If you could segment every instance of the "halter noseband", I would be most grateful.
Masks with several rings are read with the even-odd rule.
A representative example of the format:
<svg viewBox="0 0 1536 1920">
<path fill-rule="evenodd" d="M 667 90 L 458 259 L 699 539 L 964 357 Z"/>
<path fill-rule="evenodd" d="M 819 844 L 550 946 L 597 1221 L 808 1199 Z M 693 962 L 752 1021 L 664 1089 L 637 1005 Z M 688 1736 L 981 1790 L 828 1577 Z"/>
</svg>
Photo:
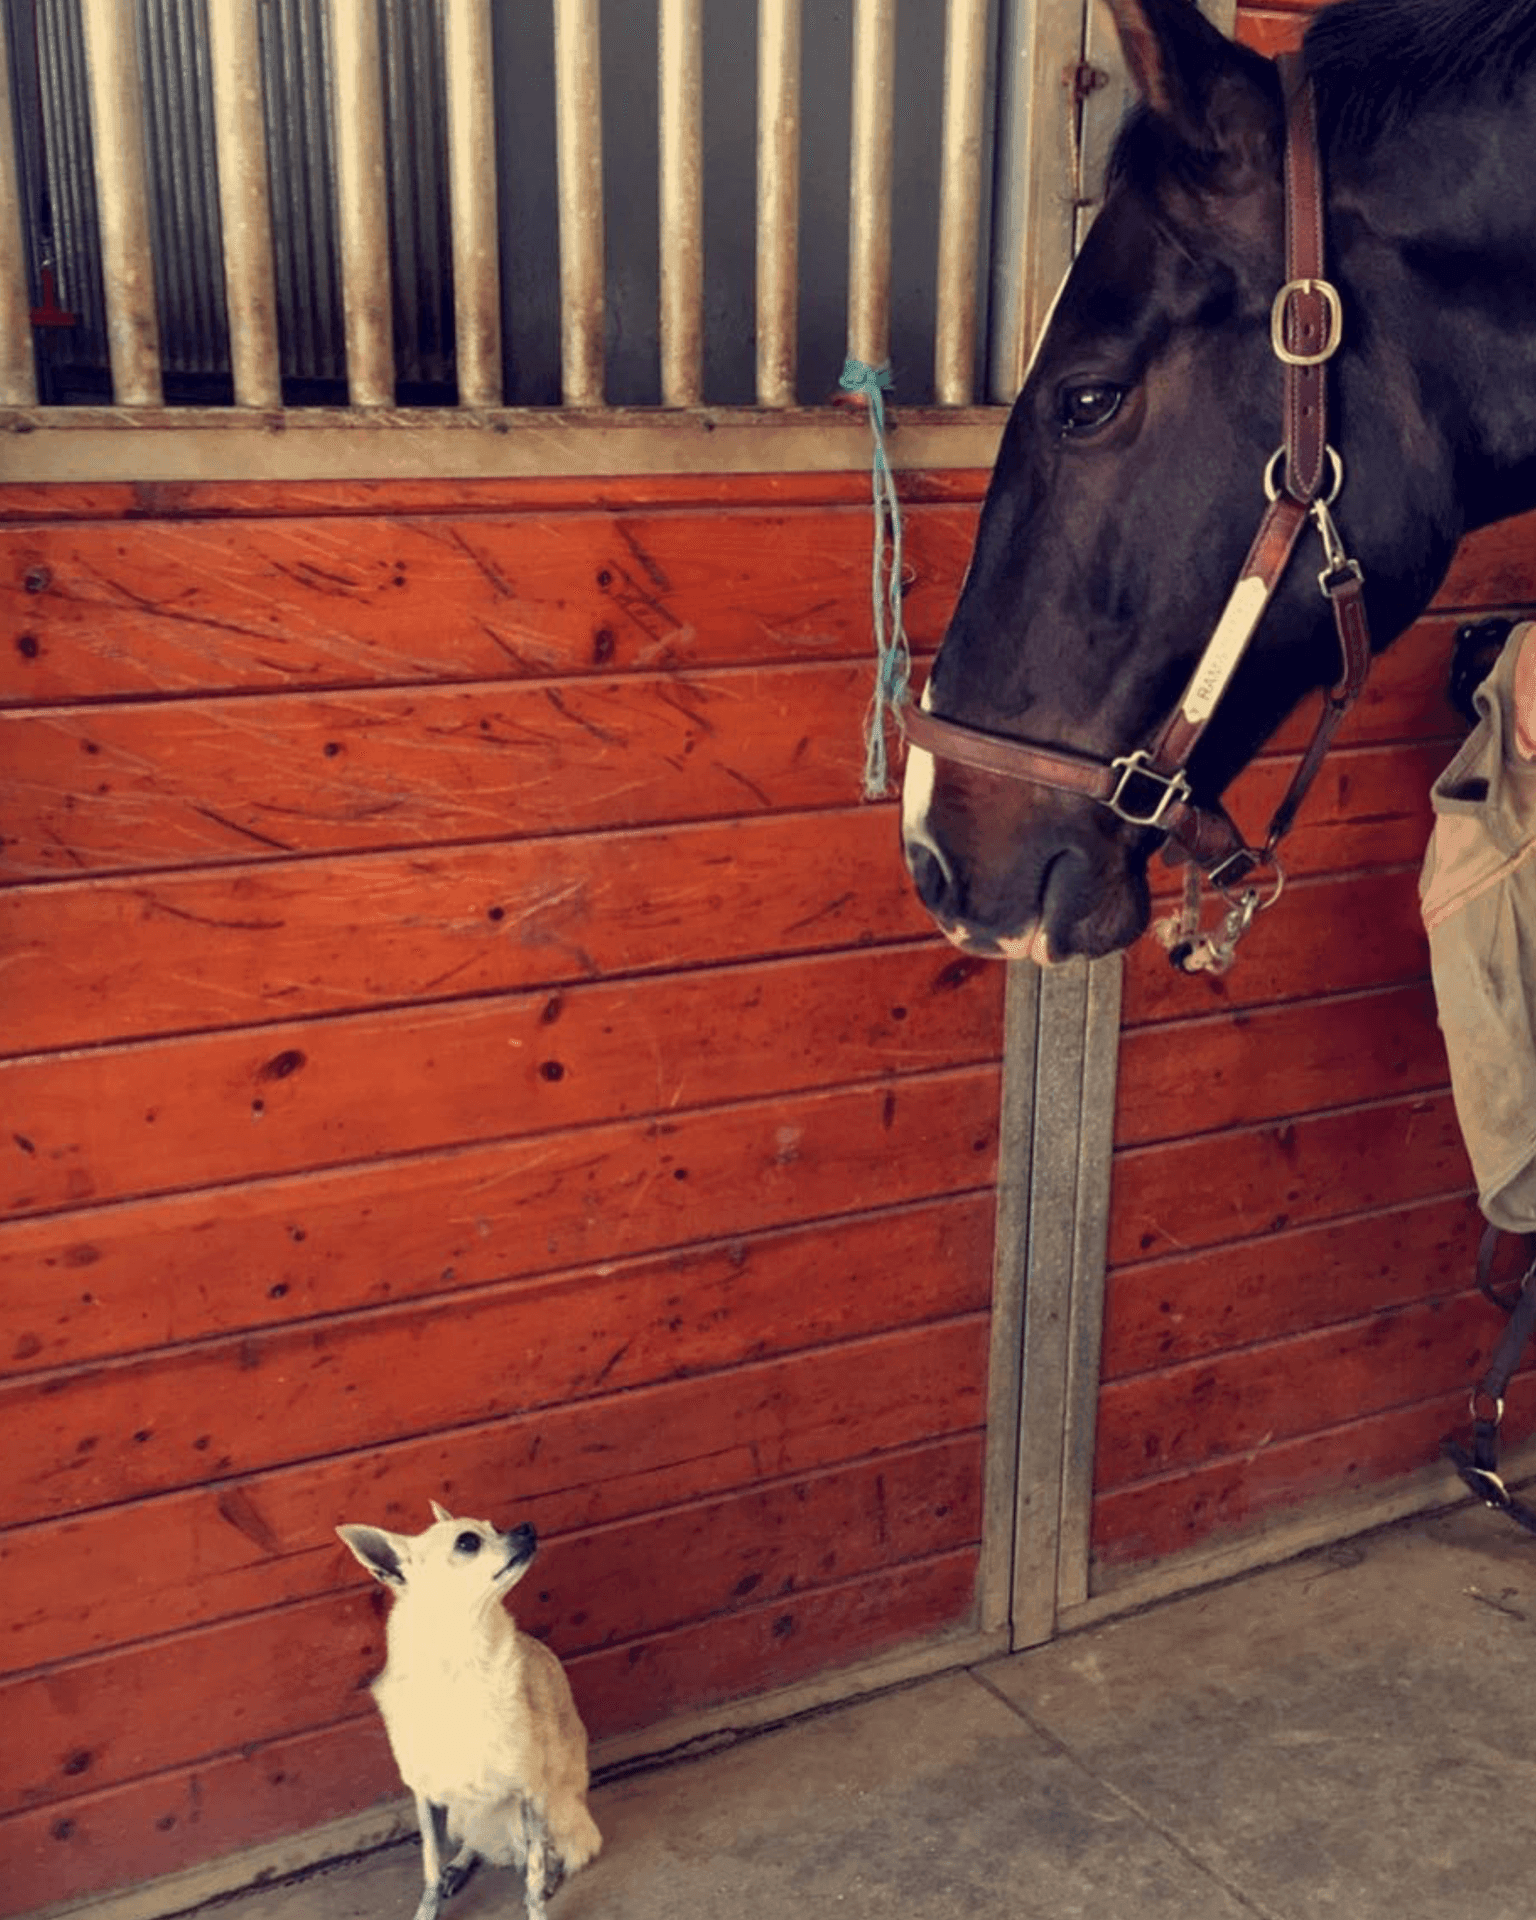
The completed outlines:
<svg viewBox="0 0 1536 1920">
<path fill-rule="evenodd" d="M 913 747 L 987 772 L 1093 800 L 1132 826 L 1162 830 L 1187 865 L 1185 909 L 1167 936 L 1177 966 L 1224 971 L 1257 909 L 1276 898 L 1283 880 L 1275 855 L 1344 717 L 1364 686 L 1372 653 L 1360 565 L 1344 549 L 1330 509 L 1343 483 L 1343 462 L 1328 442 L 1326 367 L 1342 339 L 1342 302 L 1325 275 L 1322 181 L 1313 91 L 1299 54 L 1278 59 L 1286 117 L 1285 181 L 1286 281 L 1273 301 L 1270 341 L 1285 370 L 1284 440 L 1264 473 L 1268 504 L 1237 581 L 1179 702 L 1152 744 L 1107 761 L 1072 749 L 1042 746 L 940 717 L 907 701 L 897 710 L 902 732 Z M 1195 803 L 1185 770 L 1286 571 L 1307 521 L 1318 531 L 1326 561 L 1318 585 L 1332 607 L 1342 664 L 1304 755 L 1259 847 L 1250 846 L 1223 808 Z M 1228 900 L 1230 909 L 1219 932 L 1197 939 L 1201 875 Z M 1238 888 L 1264 866 L 1277 876 L 1268 898 Z"/>
</svg>

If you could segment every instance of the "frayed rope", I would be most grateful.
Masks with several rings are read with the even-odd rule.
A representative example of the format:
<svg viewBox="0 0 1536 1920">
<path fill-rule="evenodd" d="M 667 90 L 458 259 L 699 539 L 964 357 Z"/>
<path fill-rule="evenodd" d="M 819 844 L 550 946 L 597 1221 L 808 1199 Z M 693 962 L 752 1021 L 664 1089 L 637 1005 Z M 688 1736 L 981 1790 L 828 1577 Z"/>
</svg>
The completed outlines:
<svg viewBox="0 0 1536 1920">
<path fill-rule="evenodd" d="M 852 356 L 846 362 L 839 384 L 843 390 L 866 396 L 873 439 L 872 481 L 875 524 L 872 561 L 872 617 L 876 654 L 876 681 L 864 728 L 865 747 L 864 794 L 868 799 L 884 796 L 890 781 L 885 721 L 907 696 L 910 678 L 910 651 L 902 618 L 902 525 L 899 501 L 885 446 L 884 393 L 893 386 L 890 366 L 873 367 Z"/>
</svg>

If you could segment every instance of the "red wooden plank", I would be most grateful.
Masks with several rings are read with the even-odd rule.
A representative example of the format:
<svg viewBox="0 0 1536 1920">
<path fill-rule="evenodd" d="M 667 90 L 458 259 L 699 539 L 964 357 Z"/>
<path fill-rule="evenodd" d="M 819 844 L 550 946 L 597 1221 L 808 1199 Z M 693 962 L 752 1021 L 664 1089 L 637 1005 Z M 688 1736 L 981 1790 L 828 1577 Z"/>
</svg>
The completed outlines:
<svg viewBox="0 0 1536 1920">
<path fill-rule="evenodd" d="M 1449 702 L 1448 691 L 1454 632 L 1460 621 L 1453 615 L 1431 615 L 1418 622 L 1373 662 L 1366 687 L 1339 732 L 1337 748 L 1436 739 L 1460 739 L 1466 724 Z M 1304 751 L 1316 720 L 1317 704 L 1309 699 L 1280 725 L 1265 752 Z"/>
<path fill-rule="evenodd" d="M 1335 750 L 1327 757 L 1280 856 L 1285 872 L 1292 878 L 1421 864 L 1433 820 L 1428 791 L 1459 745 L 1459 738 Z M 1223 802 L 1250 838 L 1261 835 L 1292 777 L 1295 756 L 1272 756 L 1255 761 L 1230 788 Z M 1178 891 L 1180 878 L 1157 860 L 1150 869 L 1155 891 L 1166 895 Z"/>
<path fill-rule="evenodd" d="M 335 1726 L 273 1743 L 259 1743 L 196 1766 L 73 1797 L 63 1806 L 39 1807 L 0 1820 L 0 1915 L 26 1915 L 74 1898 L 139 1884 L 399 1798 L 401 1787 L 379 1718 L 372 1710 Z"/>
<path fill-rule="evenodd" d="M 995 1176 L 998 1069 L 979 1066 L 903 1084 L 793 1097 L 462 1150 L 0 1225 L 0 1285 L 9 1304 L 8 1347 L 25 1358 L 129 1352 L 396 1299 L 440 1293 L 986 1187 Z"/>
<path fill-rule="evenodd" d="M 723 1309 L 690 1330 L 691 1303 L 675 1292 L 660 1317 L 647 1290 L 614 1297 L 583 1278 L 534 1289 L 519 1284 L 173 1349 L 139 1361 L 10 1381 L 0 1388 L 0 1425 L 9 1469 L 0 1499 L 0 1523 L 15 1524 L 462 1424 L 510 1416 L 809 1344 L 819 1321 L 822 1339 L 870 1325 L 869 1308 L 851 1305 L 845 1289 L 881 1292 L 883 1272 L 859 1272 L 846 1279 L 836 1239 L 828 1235 L 806 1279 L 837 1304 L 818 1313 L 803 1294 L 784 1298 L 748 1324 Z M 984 1309 L 988 1298 L 984 1267 L 923 1285 L 919 1278 L 892 1280 L 896 1296 L 937 1316 Z"/>
<path fill-rule="evenodd" d="M 9 1216 L 154 1192 L 170 1179 L 187 1188 L 691 1107 L 997 1058 L 1001 1050 L 1002 971 L 926 941 L 921 947 L 812 957 L 652 979 L 285 1025 L 0 1063 L 0 1105 L 11 1131 L 31 1143 L 0 1158 L 0 1208 Z"/>
<path fill-rule="evenodd" d="M 860 797 L 870 670 L 862 663 L 721 673 L 650 675 L 515 688 L 477 686 L 311 697 L 284 696 L 9 711 L 0 715 L 0 755 L 10 792 L 0 879 L 148 869 L 273 854 L 349 851 L 719 818 L 772 810 L 846 806 Z"/>
<path fill-rule="evenodd" d="M 177 520 L 0 528 L 0 615 L 13 643 L 0 650 L 0 704 L 73 701 L 121 695 L 523 678 L 725 663 L 779 665 L 792 658 L 868 655 L 869 511 L 852 506 L 806 511 L 587 514 L 422 518 L 313 517 L 240 522 Z M 975 517 L 970 507 L 915 507 L 904 521 L 905 626 L 918 643 L 940 638 L 969 555 Z"/>
<path fill-rule="evenodd" d="M 1388 1213 L 1304 1228 L 1199 1254 L 1168 1257 L 1113 1271 L 1106 1297 L 1102 1377 L 1112 1379 L 1216 1355 L 1223 1350 L 1286 1337 L 1462 1289 L 1473 1270 L 1482 1221 L 1473 1200 L 1467 1197 L 1427 1202 Z"/>
<path fill-rule="evenodd" d="M 1429 954 L 1418 903 L 1417 868 L 1299 882 L 1287 888 L 1275 911 L 1259 916 L 1242 945 L 1240 963 L 1225 975 L 1184 975 L 1172 967 L 1163 948 L 1152 938 L 1138 942 L 1126 956 L 1123 1023 L 1128 1028 L 1275 1003 L 1398 985 L 1429 978 Z M 1206 906 L 1207 920 L 1214 920 L 1215 908 Z"/>
<path fill-rule="evenodd" d="M 920 1565 L 938 1552 L 959 1553 L 973 1565 L 979 1513 L 980 1443 L 974 1434 L 962 1445 L 916 1450 L 648 1520 L 645 1529 L 609 1529 L 587 1541 L 551 1545 L 511 1610 L 532 1632 L 552 1624 L 558 1651 L 578 1662 L 582 1650 L 623 1644 L 627 1654 L 664 1633 L 716 1634 L 732 1615 L 757 1616 L 767 1606 L 809 1616 L 820 1612 L 828 1590 Z M 349 1717 L 362 1687 L 383 1662 L 383 1597 L 354 1578 L 332 1595 L 11 1679 L 0 1686 L 0 1808 L 10 1811 L 215 1756 L 253 1740 L 290 1737 Z M 595 1733 L 612 1726 L 618 1701 L 589 1686 Z M 688 1683 L 694 1703 L 711 1696 L 706 1671 Z M 688 1552 L 657 1558 L 669 1541 L 687 1542 Z M 751 1691 L 776 1682 L 760 1677 Z"/>
<path fill-rule="evenodd" d="M 814 1325 L 801 1352 L 754 1360 L 730 1374 L 699 1372 L 604 1398 L 399 1441 L 69 1518 L 0 1533 L 9 1615 L 0 1672 L 23 1670 L 331 1592 L 350 1582 L 352 1561 L 336 1554 L 333 1528 L 339 1515 L 367 1514 L 380 1524 L 414 1530 L 434 1497 L 464 1512 L 499 1515 L 511 1503 L 550 1540 L 757 1483 L 976 1429 L 984 1416 L 986 1325 L 983 1316 L 917 1329 L 901 1325 L 909 1274 L 891 1273 L 890 1335 L 859 1341 L 860 1316 L 843 1301 L 848 1333 L 838 1344 L 814 1351 Z M 850 1365 L 860 1368 L 856 1420 L 843 1413 L 842 1376 Z"/>
<path fill-rule="evenodd" d="M 1094 1484 L 1104 1491 L 1264 1446 L 1371 1413 L 1438 1398 L 1476 1378 L 1500 1325 L 1497 1313 L 1475 1293 L 1385 1311 L 1346 1327 L 1327 1327 L 1281 1342 L 1106 1383 L 1100 1395 Z"/>
<path fill-rule="evenodd" d="M 0 950 L 7 955 L 7 1052 L 18 1053 L 183 1031 L 203 1031 L 330 1011 L 408 1003 L 915 937 L 932 932 L 898 857 L 895 809 L 886 807 L 536 842 L 280 862 L 153 876 L 48 883 L 0 891 Z"/>
<path fill-rule="evenodd" d="M 1385 1481 L 1435 1463 L 1441 1437 L 1449 1432 L 1465 1433 L 1467 1394 L 1465 1385 L 1426 1404 L 1394 1409 L 1221 1460 L 1170 1479 L 1141 1482 L 1094 1500 L 1093 1551 L 1097 1568 L 1155 1559 L 1256 1529 L 1261 1522 L 1306 1503 Z"/>
<path fill-rule="evenodd" d="M 482 516 L 486 514 L 775 507 L 869 506 L 869 477 L 862 465 L 858 470 L 790 473 L 639 474 L 436 480 L 413 478 L 295 481 L 215 481 L 0 484 L 0 521 L 233 519 L 394 514 Z M 896 484 L 903 503 L 980 502 L 990 477 L 987 469 L 897 469 Z M 991 410 L 1000 429 L 1007 410 Z"/>
<path fill-rule="evenodd" d="M 1435 600 L 1438 607 L 1471 610 L 1515 609 L 1536 600 L 1536 514 L 1527 514 L 1479 531 L 1465 539 Z"/>
<path fill-rule="evenodd" d="M 1448 1092 L 1120 1152 L 1115 1159 L 1111 1193 L 1109 1257 L 1113 1264 L 1278 1232 L 1286 1227 L 1394 1206 L 1431 1196 L 1470 1193 L 1474 1183 Z"/>
<path fill-rule="evenodd" d="M 642 1642 L 582 1657 L 573 1663 L 572 1682 L 594 1725 L 608 1734 L 653 1725 L 675 1714 L 788 1685 L 854 1659 L 867 1660 L 889 1650 L 969 1624 L 975 1611 L 976 1553 L 962 1550 L 875 1576 Z"/>
<path fill-rule="evenodd" d="M 1426 982 L 1323 1002 L 1301 1003 L 1135 1030 L 1125 1035 L 1121 1046 L 1115 1136 L 1120 1145 L 1142 1144 L 1438 1088 L 1446 1084 L 1448 1073 L 1432 990 Z"/>
</svg>

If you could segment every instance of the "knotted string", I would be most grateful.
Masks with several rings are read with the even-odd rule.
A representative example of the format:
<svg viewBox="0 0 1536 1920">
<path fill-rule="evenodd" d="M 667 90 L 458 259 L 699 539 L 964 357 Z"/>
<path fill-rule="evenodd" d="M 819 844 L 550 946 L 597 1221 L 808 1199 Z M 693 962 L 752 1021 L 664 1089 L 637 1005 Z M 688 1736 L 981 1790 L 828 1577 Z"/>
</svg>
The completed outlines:
<svg viewBox="0 0 1536 1920">
<path fill-rule="evenodd" d="M 869 799 L 885 795 L 889 781 L 885 720 L 907 696 L 910 678 L 910 651 L 902 619 L 902 528 L 900 506 L 885 446 L 884 392 L 893 386 L 890 366 L 873 367 L 854 357 L 848 357 L 840 379 L 841 389 L 866 397 L 873 438 L 872 482 L 875 523 L 872 559 L 872 616 L 876 655 L 875 685 L 864 728 L 865 745 L 864 794 Z"/>
</svg>

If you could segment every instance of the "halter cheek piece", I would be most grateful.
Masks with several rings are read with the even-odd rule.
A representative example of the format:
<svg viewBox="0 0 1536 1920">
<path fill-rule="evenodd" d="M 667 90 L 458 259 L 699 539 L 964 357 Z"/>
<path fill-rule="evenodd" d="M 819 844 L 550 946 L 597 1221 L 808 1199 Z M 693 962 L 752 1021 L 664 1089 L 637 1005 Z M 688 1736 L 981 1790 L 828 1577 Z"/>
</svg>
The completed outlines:
<svg viewBox="0 0 1536 1920">
<path fill-rule="evenodd" d="M 1187 862 L 1184 912 L 1160 931 L 1182 969 L 1225 971 L 1256 911 L 1277 899 L 1284 878 L 1275 857 L 1344 717 L 1365 685 L 1371 651 L 1361 568 L 1344 548 L 1330 510 L 1344 483 L 1343 462 L 1328 442 L 1326 367 L 1342 340 L 1343 314 L 1339 293 L 1324 276 L 1323 202 L 1314 95 L 1299 54 L 1277 60 L 1286 111 L 1285 196 L 1287 278 L 1272 306 L 1270 341 L 1285 370 L 1284 439 L 1264 473 L 1268 504 L 1231 595 L 1177 706 L 1151 745 L 1107 761 L 1070 749 L 1043 746 L 948 720 L 905 701 L 897 716 L 911 746 L 983 771 L 1094 800 L 1132 826 L 1165 832 L 1170 858 Z M 1341 653 L 1341 675 L 1327 695 L 1314 733 L 1259 847 L 1249 846 L 1224 809 L 1195 803 L 1185 770 L 1269 606 L 1309 520 L 1319 535 L 1325 560 L 1318 586 L 1331 605 Z M 1201 876 L 1226 898 L 1229 908 L 1221 927 L 1202 939 L 1198 931 Z M 1265 867 L 1275 876 L 1267 897 L 1243 884 Z"/>
</svg>

